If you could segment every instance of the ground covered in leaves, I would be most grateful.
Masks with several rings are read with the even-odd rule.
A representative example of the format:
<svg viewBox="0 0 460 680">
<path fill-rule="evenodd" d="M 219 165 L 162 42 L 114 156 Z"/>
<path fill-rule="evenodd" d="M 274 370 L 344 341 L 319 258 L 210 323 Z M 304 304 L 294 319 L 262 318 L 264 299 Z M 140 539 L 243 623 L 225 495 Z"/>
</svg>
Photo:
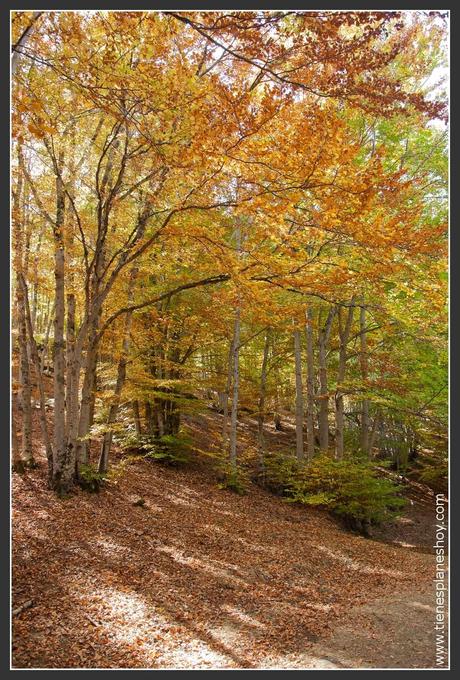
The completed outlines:
<svg viewBox="0 0 460 680">
<path fill-rule="evenodd" d="M 64 501 L 54 496 L 46 487 L 46 462 L 40 454 L 38 468 L 13 477 L 13 610 L 31 601 L 32 605 L 13 616 L 13 668 L 269 668 L 434 667 L 434 560 L 430 547 L 434 508 L 412 505 L 404 518 L 372 540 L 348 532 L 324 512 L 289 504 L 255 486 L 244 497 L 218 488 L 215 478 L 201 460 L 179 469 L 143 460 L 127 466 L 123 475 L 96 494 L 80 491 Z M 211 413 L 190 419 L 188 428 L 193 437 L 205 439 L 219 430 L 219 415 Z M 145 506 L 134 505 L 139 498 L 145 499 Z M 245 437 L 252 437 L 249 425 Z"/>
</svg>

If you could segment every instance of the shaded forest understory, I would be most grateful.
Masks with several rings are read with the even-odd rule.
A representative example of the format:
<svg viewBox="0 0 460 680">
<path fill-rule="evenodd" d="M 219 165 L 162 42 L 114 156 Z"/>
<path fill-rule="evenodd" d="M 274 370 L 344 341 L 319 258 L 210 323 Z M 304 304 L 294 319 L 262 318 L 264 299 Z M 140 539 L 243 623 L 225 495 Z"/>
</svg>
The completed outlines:
<svg viewBox="0 0 460 680">
<path fill-rule="evenodd" d="M 35 453 L 39 466 L 23 475 L 14 474 L 13 610 L 33 601 L 32 605 L 14 617 L 13 667 L 156 668 L 261 668 L 434 667 L 434 611 L 432 538 L 433 526 L 433 491 L 413 483 L 407 491 L 411 501 L 400 519 L 373 533 L 372 540 L 348 531 L 325 511 L 293 505 L 254 485 L 244 497 L 218 488 L 218 475 L 210 468 L 208 458 L 196 452 L 219 444 L 222 416 L 210 409 L 204 415 L 186 417 L 184 429 L 189 433 L 194 453 L 186 465 L 173 467 L 145 460 L 132 462 L 122 475 L 94 495 L 81 490 L 67 500 L 60 499 L 47 488 L 45 456 L 38 442 Z M 296 431 L 287 425 L 284 432 L 266 428 L 271 448 L 281 448 L 294 439 Z M 257 423 L 246 416 L 239 425 L 242 447 L 256 441 Z M 115 450 L 114 465 L 118 465 L 123 455 Z M 38 418 L 33 427 L 39 442 Z"/>
</svg>

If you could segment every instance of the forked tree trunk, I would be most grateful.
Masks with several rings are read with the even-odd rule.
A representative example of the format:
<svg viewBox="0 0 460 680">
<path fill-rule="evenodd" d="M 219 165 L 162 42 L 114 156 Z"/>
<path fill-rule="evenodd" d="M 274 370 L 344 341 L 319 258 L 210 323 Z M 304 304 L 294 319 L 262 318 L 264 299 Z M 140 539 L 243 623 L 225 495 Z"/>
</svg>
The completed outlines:
<svg viewBox="0 0 460 680">
<path fill-rule="evenodd" d="M 299 462 L 304 458 L 303 444 L 303 397 L 302 374 L 301 343 L 300 332 L 301 330 L 297 329 L 294 332 L 294 343 L 295 365 L 296 400 L 296 457 Z"/>
<path fill-rule="evenodd" d="M 313 313 L 311 307 L 308 307 L 306 311 L 306 342 L 307 364 L 307 404 L 306 413 L 307 435 L 307 457 L 310 461 L 313 458 L 315 449 L 314 418 L 315 405 L 314 398 L 314 359 L 313 336 L 313 329 L 312 325 L 313 319 Z"/>
</svg>

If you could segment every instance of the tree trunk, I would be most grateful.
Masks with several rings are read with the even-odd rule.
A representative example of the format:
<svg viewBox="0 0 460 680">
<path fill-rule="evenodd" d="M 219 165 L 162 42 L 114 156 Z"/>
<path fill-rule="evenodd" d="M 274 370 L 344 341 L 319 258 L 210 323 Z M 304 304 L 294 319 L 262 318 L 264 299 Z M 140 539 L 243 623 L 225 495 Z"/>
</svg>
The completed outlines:
<svg viewBox="0 0 460 680">
<path fill-rule="evenodd" d="M 275 380 L 275 393 L 274 416 L 273 415 L 275 430 L 278 431 L 282 431 L 283 429 L 281 421 L 281 417 L 280 413 L 281 407 L 280 391 L 281 393 L 280 382 L 280 378 L 279 365 L 275 362 L 274 376 Z"/>
<path fill-rule="evenodd" d="M 89 433 L 91 425 L 91 420 L 92 402 L 97 360 L 97 349 L 94 344 L 94 340 L 97 329 L 93 327 L 89 336 L 84 366 L 84 374 L 80 404 L 80 412 L 78 426 L 78 435 L 76 447 L 76 466 L 87 465 L 89 461 Z"/>
<path fill-rule="evenodd" d="M 326 351 L 333 320 L 335 315 L 336 310 L 334 306 L 330 310 L 324 327 L 320 329 L 318 341 L 319 349 L 319 380 L 320 386 L 319 429 L 320 449 L 327 452 L 329 444 L 329 401 L 328 392 L 327 369 Z"/>
<path fill-rule="evenodd" d="M 302 461 L 304 456 L 303 445 L 303 397 L 302 374 L 301 343 L 300 332 L 301 330 L 297 329 L 294 332 L 295 373 L 296 391 L 296 456 L 298 461 Z"/>
<path fill-rule="evenodd" d="M 31 318 L 32 324 L 32 328 L 35 334 L 37 328 L 37 321 L 38 299 L 38 291 L 39 287 L 38 280 L 38 271 L 39 257 L 41 248 L 41 244 L 45 226 L 46 222 L 43 222 L 43 225 L 39 233 L 37 245 L 34 256 L 33 267 L 33 278 L 32 309 Z"/>
<path fill-rule="evenodd" d="M 233 392 L 231 416 L 230 441 L 230 463 L 233 470 L 236 470 L 237 458 L 237 420 L 239 392 L 239 361 L 240 339 L 240 319 L 241 313 L 240 302 L 238 298 L 234 326 L 233 355 Z M 238 256 L 241 257 L 241 226 L 238 222 L 236 229 L 236 245 Z"/>
<path fill-rule="evenodd" d="M 265 338 L 263 358 L 261 371 L 260 386 L 258 409 L 258 435 L 259 457 L 259 462 L 260 472 L 263 474 L 265 467 L 265 441 L 264 432 L 265 408 L 267 373 L 268 360 L 270 344 L 270 329 L 267 329 Z"/>
<path fill-rule="evenodd" d="M 22 455 L 25 465 L 33 465 L 32 434 L 31 387 L 27 341 L 26 308 L 26 303 L 21 279 L 23 270 L 24 250 L 24 228 L 21 215 L 21 200 L 24 187 L 21 169 L 22 163 L 22 147 L 18 146 L 18 179 L 16 189 L 13 196 L 12 210 L 15 251 L 14 263 L 16 275 L 16 310 L 18 330 L 19 360 L 19 397 L 18 402 L 22 432 Z"/>
<path fill-rule="evenodd" d="M 117 379 L 112 402 L 110 407 L 107 422 L 108 427 L 115 422 L 118 412 L 121 394 L 123 389 L 126 377 L 126 366 L 130 344 L 130 340 L 132 317 L 132 312 L 128 312 L 125 316 L 122 345 L 117 371 Z M 108 469 L 108 463 L 112 441 L 113 433 L 112 429 L 108 429 L 104 435 L 99 458 L 98 470 L 100 474 L 105 474 Z M 128 305 L 133 304 L 134 294 L 134 287 L 138 271 L 137 267 L 131 270 L 128 292 Z"/>
<path fill-rule="evenodd" d="M 30 352 L 35 369 L 39 394 L 40 412 L 40 422 L 43 440 L 45 447 L 48 465 L 48 482 L 51 488 L 52 483 L 53 467 L 53 452 L 51 440 L 49 435 L 48 426 L 46 415 L 46 399 L 43 381 L 43 377 L 40 370 L 40 359 L 33 331 L 31 314 L 29 305 L 27 285 L 23 276 L 21 274 L 21 283 L 23 290 L 26 308 L 26 319 L 29 338 Z"/>
<path fill-rule="evenodd" d="M 360 353 L 361 375 L 364 389 L 367 389 L 368 369 L 367 342 L 367 336 L 365 331 L 366 323 L 366 311 L 363 305 L 360 310 Z M 360 442 L 361 450 L 365 453 L 369 453 L 369 400 L 365 397 L 362 401 L 361 410 L 361 423 Z"/>
<path fill-rule="evenodd" d="M 375 439 L 377 432 L 377 430 L 381 420 L 381 417 L 379 413 L 377 413 L 374 419 L 373 425 L 369 435 L 368 446 L 368 455 L 370 459 L 372 456 L 372 450 L 374 445 Z"/>
<path fill-rule="evenodd" d="M 240 307 L 237 306 L 234 330 L 233 355 L 233 391 L 231 415 L 230 438 L 230 461 L 232 468 L 236 469 L 237 453 L 237 420 L 239 389 L 239 355 L 240 333 Z"/>
<path fill-rule="evenodd" d="M 70 257 L 70 261 L 67 267 L 67 284 L 68 288 L 67 297 L 66 345 L 66 436 L 68 441 L 72 423 L 72 418 L 78 417 L 74 410 L 69 407 L 73 399 L 73 395 L 79 393 L 79 384 L 73 391 L 73 380 L 79 380 L 79 371 L 77 375 L 74 369 L 75 349 L 75 341 L 76 339 L 75 332 L 76 298 L 74 290 L 75 280 L 73 263 L 74 225 L 73 213 L 71 213 L 72 218 L 69 218 L 67 245 Z M 74 201 L 75 197 L 75 180 L 76 176 L 75 159 L 75 125 L 73 125 L 71 135 L 71 152 L 69 166 L 69 170 L 70 180 L 68 189 L 70 200 Z"/>
<path fill-rule="evenodd" d="M 342 327 L 342 319 L 341 308 L 338 312 L 340 346 L 339 351 L 339 360 L 337 380 L 337 385 L 335 397 L 335 419 L 336 423 L 335 442 L 335 456 L 338 460 L 342 459 L 344 451 L 344 397 L 341 384 L 345 377 L 347 354 L 347 346 L 352 324 L 354 311 L 353 298 L 348 311 L 345 328 Z"/>
<path fill-rule="evenodd" d="M 71 489 L 74 479 L 73 451 L 67 446 L 66 433 L 65 384 L 65 352 L 64 333 L 65 311 L 65 258 L 63 233 L 65 213 L 65 192 L 60 172 L 63 166 L 63 156 L 62 151 L 59 158 L 59 171 L 56 177 L 56 218 L 54 228 L 54 264 L 55 286 L 55 306 L 53 352 L 54 396 L 54 442 L 53 485 L 58 494 L 65 494 Z"/>
<path fill-rule="evenodd" d="M 141 437 L 142 435 L 142 429 L 141 424 L 139 404 L 138 400 L 133 400 L 132 404 L 133 414 L 136 432 L 137 437 Z"/>
<path fill-rule="evenodd" d="M 310 461 L 313 458 L 315 449 L 314 418 L 315 405 L 314 398 L 314 360 L 313 337 L 313 329 L 312 325 L 313 317 L 312 307 L 308 307 L 306 311 L 306 341 L 307 363 L 307 406 L 306 413 L 307 435 L 307 457 Z"/>
<path fill-rule="evenodd" d="M 228 431 L 229 397 L 231 387 L 234 349 L 234 337 L 233 337 L 229 347 L 228 358 L 227 375 L 226 386 L 224 395 L 223 408 L 222 440 L 222 449 L 225 453 L 227 449 Z"/>
<path fill-rule="evenodd" d="M 17 433 L 17 423 L 15 422 L 14 411 L 14 406 L 15 392 L 13 388 L 12 401 L 12 406 L 11 404 L 12 412 L 11 424 L 12 430 L 12 468 L 15 472 L 22 473 L 25 471 L 24 462 L 22 459 L 20 451 Z"/>
<path fill-rule="evenodd" d="M 148 435 L 156 437 L 158 436 L 158 429 L 155 410 L 152 408 L 152 404 L 148 401 L 144 402 L 145 413 L 145 417 L 146 431 Z"/>
<path fill-rule="evenodd" d="M 49 356 L 49 341 L 51 329 L 52 324 L 55 311 L 55 303 L 50 312 L 49 307 L 49 299 L 48 301 L 48 307 L 46 320 L 46 324 L 44 324 L 45 329 L 44 347 L 40 362 L 41 372 L 43 372 Z"/>
</svg>

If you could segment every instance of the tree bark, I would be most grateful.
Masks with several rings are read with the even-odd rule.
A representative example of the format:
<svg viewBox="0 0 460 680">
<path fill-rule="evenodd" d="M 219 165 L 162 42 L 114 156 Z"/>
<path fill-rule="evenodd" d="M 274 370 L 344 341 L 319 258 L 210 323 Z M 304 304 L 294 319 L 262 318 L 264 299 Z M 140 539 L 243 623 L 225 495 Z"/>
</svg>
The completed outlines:
<svg viewBox="0 0 460 680">
<path fill-rule="evenodd" d="M 222 436 L 222 449 L 225 453 L 227 449 L 228 431 L 229 400 L 232 378 L 233 359 L 234 353 L 233 349 L 234 347 L 234 335 L 229 347 L 228 355 L 227 376 L 223 404 L 223 413 Z"/>
<path fill-rule="evenodd" d="M 12 436 L 12 466 L 13 470 L 19 473 L 23 473 L 25 468 L 24 467 L 24 462 L 21 456 L 18 439 L 17 432 L 17 423 L 15 422 L 14 409 L 15 391 L 13 387 L 12 402 L 12 416 L 11 420 Z"/>
<path fill-rule="evenodd" d="M 378 412 L 374 419 L 373 425 L 370 432 L 369 436 L 368 445 L 368 455 L 370 459 L 372 456 L 372 452 L 378 427 L 381 421 L 381 416 Z"/>
<path fill-rule="evenodd" d="M 133 414 L 136 432 L 137 437 L 141 437 L 142 435 L 142 430 L 140 414 L 139 403 L 137 399 L 133 400 L 132 404 Z"/>
<path fill-rule="evenodd" d="M 53 486 L 59 494 L 66 494 L 70 489 L 74 480 L 74 473 L 73 450 L 67 446 L 66 431 L 65 386 L 65 351 L 64 334 L 65 312 L 65 261 L 64 238 L 63 234 L 65 214 L 65 191 L 61 173 L 63 165 L 63 154 L 61 150 L 56 175 L 56 217 L 53 230 L 54 240 L 55 309 L 54 326 L 53 351 L 54 393 L 54 439 Z"/>
<path fill-rule="evenodd" d="M 320 394 L 319 421 L 319 429 L 320 449 L 327 452 L 329 444 L 329 399 L 328 394 L 327 365 L 326 352 L 333 321 L 336 311 L 334 306 L 329 311 L 324 327 L 320 328 L 318 341 L 319 351 L 319 390 Z"/>
<path fill-rule="evenodd" d="M 338 313 L 340 346 L 339 351 L 339 360 L 337 380 L 337 385 L 335 397 L 335 419 L 336 423 L 335 442 L 335 457 L 339 460 L 343 458 L 344 448 L 344 397 L 341 384 L 345 377 L 347 357 L 347 345 L 353 320 L 354 310 L 353 302 L 355 302 L 353 297 L 348 312 L 345 327 L 342 326 L 342 311 L 340 307 Z"/>
<path fill-rule="evenodd" d="M 303 404 L 302 368 L 301 349 L 301 343 L 300 330 L 296 329 L 294 332 L 294 343 L 295 365 L 296 400 L 296 457 L 298 461 L 302 461 L 304 457 L 303 442 L 303 413 L 304 409 Z"/>
<path fill-rule="evenodd" d="M 307 435 L 307 457 L 310 461 L 314 456 L 315 448 L 314 417 L 315 407 L 314 396 L 314 359 L 313 336 L 313 329 L 312 325 L 313 319 L 313 313 L 311 307 L 308 307 L 306 311 L 306 341 L 307 363 L 307 406 L 306 413 Z"/>
<path fill-rule="evenodd" d="M 230 441 L 230 463 L 233 470 L 236 470 L 237 460 L 237 420 L 239 392 L 239 361 L 240 339 L 240 323 L 241 311 L 240 302 L 238 298 L 234 326 L 233 357 L 233 392 L 231 416 Z M 238 256 L 241 256 L 241 226 L 238 222 L 236 229 L 236 245 Z"/>
<path fill-rule="evenodd" d="M 48 481 L 50 488 L 52 484 L 53 468 L 53 452 L 51 440 L 48 429 L 48 425 L 46 415 L 46 399 L 42 374 L 40 370 L 40 359 L 36 342 L 34 336 L 30 308 L 28 298 L 28 291 L 25 279 L 21 274 L 21 283 L 24 295 L 26 308 L 26 319 L 29 338 L 30 353 L 35 369 L 39 394 L 40 414 L 40 422 L 43 440 L 45 447 L 48 465 Z"/>
<path fill-rule="evenodd" d="M 261 372 L 258 411 L 258 436 L 259 458 L 259 464 L 260 472 L 263 474 L 265 467 L 265 440 L 264 433 L 265 411 L 267 372 L 267 370 L 271 336 L 270 329 L 267 329 L 265 339 L 262 365 Z"/>
<path fill-rule="evenodd" d="M 361 375 L 364 389 L 367 389 L 368 369 L 367 340 L 367 335 L 365 331 L 366 325 L 366 311 L 364 305 L 360 308 L 360 353 Z M 361 450 L 365 453 L 369 453 L 369 400 L 365 397 L 362 401 L 361 410 L 361 421 L 360 444 Z"/>
<path fill-rule="evenodd" d="M 121 395 L 124 385 L 126 377 L 126 367 L 130 343 L 132 316 L 132 312 L 125 315 L 122 345 L 117 371 L 117 379 L 112 402 L 109 411 L 107 422 L 108 427 L 115 422 L 118 412 Z M 101 475 L 107 473 L 113 434 L 113 430 L 109 428 L 104 434 L 99 458 L 98 471 Z M 132 304 L 134 297 L 134 287 L 138 271 L 137 267 L 131 270 L 128 291 L 128 304 Z"/>
<path fill-rule="evenodd" d="M 67 248 L 68 246 L 69 262 L 67 268 L 67 294 L 66 298 L 67 304 L 66 336 L 66 436 L 68 441 L 72 423 L 72 419 L 77 417 L 76 410 L 73 403 L 75 392 L 78 396 L 79 388 L 79 384 L 77 384 L 74 391 L 73 384 L 74 379 L 79 382 L 79 372 L 74 371 L 75 345 L 76 335 L 75 331 L 76 303 L 76 298 L 74 290 L 75 278 L 73 263 L 74 226 L 74 216 L 71 212 L 72 217 L 69 216 Z M 71 136 L 71 149 L 69 167 L 70 180 L 68 186 L 69 200 L 73 203 L 76 194 L 75 187 L 76 176 L 75 157 L 75 125 L 72 125 Z"/>
<path fill-rule="evenodd" d="M 22 171 L 22 147 L 18 146 L 18 179 L 16 189 L 13 195 L 12 213 L 13 221 L 13 233 L 15 248 L 15 254 L 14 263 L 16 275 L 16 310 L 18 330 L 19 360 L 19 384 L 18 405 L 21 418 L 22 438 L 22 457 L 26 465 L 33 465 L 32 434 L 31 387 L 27 341 L 26 304 L 21 278 L 23 270 L 24 250 L 24 227 L 21 216 L 21 200 L 24 187 Z"/>
<path fill-rule="evenodd" d="M 238 306 L 236 311 L 236 315 L 234 329 L 233 356 L 233 388 L 230 433 L 230 462 L 233 469 L 236 469 L 237 457 L 237 419 L 239 392 L 239 354 L 240 332 L 240 307 Z"/>
</svg>

